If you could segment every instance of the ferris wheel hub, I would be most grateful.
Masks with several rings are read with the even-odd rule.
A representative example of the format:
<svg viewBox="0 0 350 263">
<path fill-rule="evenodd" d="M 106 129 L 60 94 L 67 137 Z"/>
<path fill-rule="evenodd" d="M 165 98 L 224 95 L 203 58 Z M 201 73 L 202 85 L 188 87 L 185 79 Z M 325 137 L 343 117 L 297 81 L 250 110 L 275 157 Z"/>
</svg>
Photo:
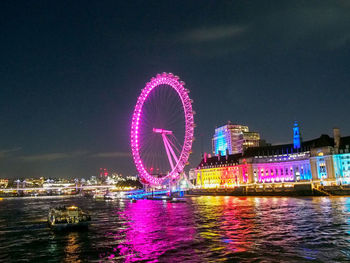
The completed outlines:
<svg viewBox="0 0 350 263">
<path fill-rule="evenodd" d="M 172 134 L 172 131 L 163 129 L 155 128 L 153 128 L 153 132 L 155 133 L 166 134 Z"/>
</svg>

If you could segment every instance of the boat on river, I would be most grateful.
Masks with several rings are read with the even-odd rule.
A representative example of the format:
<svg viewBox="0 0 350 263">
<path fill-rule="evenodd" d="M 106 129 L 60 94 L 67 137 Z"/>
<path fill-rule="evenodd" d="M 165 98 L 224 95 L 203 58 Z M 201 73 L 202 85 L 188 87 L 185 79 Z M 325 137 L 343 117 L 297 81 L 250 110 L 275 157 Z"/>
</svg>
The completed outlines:
<svg viewBox="0 0 350 263">
<path fill-rule="evenodd" d="M 174 198 L 170 200 L 170 203 L 186 203 L 186 201 L 182 199 L 180 199 Z"/>
<path fill-rule="evenodd" d="M 61 206 L 63 207 L 52 208 L 50 209 L 48 217 L 48 223 L 51 228 L 59 230 L 71 228 L 87 228 L 91 220 L 91 216 L 87 213 L 85 212 L 81 209 L 75 206 L 71 206 L 67 207 L 65 206 Z"/>
<path fill-rule="evenodd" d="M 115 193 L 109 192 L 104 195 L 104 200 L 114 200 L 118 198 Z"/>
<path fill-rule="evenodd" d="M 147 196 L 146 199 L 149 200 L 158 200 L 165 201 L 169 201 L 173 198 L 172 197 L 164 195 L 156 195 L 152 196 Z"/>
<path fill-rule="evenodd" d="M 93 196 L 94 199 L 97 200 L 105 200 L 105 194 L 103 193 L 95 193 Z"/>
</svg>

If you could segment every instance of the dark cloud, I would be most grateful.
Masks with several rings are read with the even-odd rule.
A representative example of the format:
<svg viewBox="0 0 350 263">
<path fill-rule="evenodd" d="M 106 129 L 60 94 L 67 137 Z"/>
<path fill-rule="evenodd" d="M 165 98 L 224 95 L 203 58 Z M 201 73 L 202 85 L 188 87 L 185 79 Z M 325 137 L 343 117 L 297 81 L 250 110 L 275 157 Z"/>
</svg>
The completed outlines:
<svg viewBox="0 0 350 263">
<path fill-rule="evenodd" d="M 179 39 L 185 42 L 191 42 L 197 44 L 204 42 L 216 41 L 220 41 L 229 39 L 231 40 L 239 36 L 247 31 L 247 26 L 228 25 L 220 26 L 204 27 L 192 29 L 181 34 L 180 33 Z"/>
<path fill-rule="evenodd" d="M 132 157 L 131 153 L 127 152 L 103 152 L 101 153 L 96 153 L 91 155 L 90 157 L 97 158 L 126 158 L 124 157 L 130 158 Z"/>
<path fill-rule="evenodd" d="M 16 147 L 11 149 L 6 149 L 0 150 L 0 158 L 3 158 L 11 156 L 16 152 L 20 151 L 22 148 L 20 147 Z"/>
<path fill-rule="evenodd" d="M 27 162 L 36 162 L 41 161 L 39 162 L 46 161 L 54 161 L 58 160 L 75 158 L 80 157 L 86 155 L 86 152 L 73 152 L 69 153 L 48 153 L 44 154 L 32 155 L 22 156 L 18 158 L 20 159 Z"/>
</svg>

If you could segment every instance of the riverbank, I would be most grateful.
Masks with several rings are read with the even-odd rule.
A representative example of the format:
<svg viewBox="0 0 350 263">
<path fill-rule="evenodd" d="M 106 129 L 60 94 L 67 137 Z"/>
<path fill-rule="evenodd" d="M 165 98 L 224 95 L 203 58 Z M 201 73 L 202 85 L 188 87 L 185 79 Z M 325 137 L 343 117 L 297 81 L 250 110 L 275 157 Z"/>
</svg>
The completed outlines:
<svg viewBox="0 0 350 263">
<path fill-rule="evenodd" d="M 233 196 L 350 196 L 350 187 L 346 186 L 321 186 L 315 187 L 311 184 L 296 184 L 291 187 L 275 187 L 271 185 L 243 186 L 232 188 L 217 188 L 197 189 L 193 189 L 187 192 L 187 195 L 191 195 L 198 196 L 196 195 Z"/>
<path fill-rule="evenodd" d="M 45 196 L 16 196 L 0 197 L 0 201 L 11 200 L 19 200 L 23 199 L 24 200 L 29 199 L 27 200 L 45 199 L 65 199 L 81 197 L 82 196 L 74 195 L 55 195 L 53 196 L 47 195 Z"/>
</svg>

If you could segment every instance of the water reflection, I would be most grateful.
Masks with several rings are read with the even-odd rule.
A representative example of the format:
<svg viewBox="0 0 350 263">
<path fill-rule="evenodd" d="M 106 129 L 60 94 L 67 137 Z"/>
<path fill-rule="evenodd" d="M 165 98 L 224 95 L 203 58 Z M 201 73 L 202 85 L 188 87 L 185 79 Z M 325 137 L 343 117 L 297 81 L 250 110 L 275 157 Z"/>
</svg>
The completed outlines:
<svg viewBox="0 0 350 263">
<path fill-rule="evenodd" d="M 249 250 L 253 244 L 251 240 L 251 235 L 254 231 L 255 227 L 254 216 L 254 209 L 252 206 L 248 206 L 242 205 L 239 210 L 237 205 L 241 203 L 246 204 L 246 198 L 234 199 L 228 197 L 224 199 L 222 204 L 223 208 L 223 212 L 220 218 L 221 223 L 219 227 L 221 232 L 222 239 L 226 244 L 226 249 L 233 252 L 243 252 Z"/>
<path fill-rule="evenodd" d="M 192 214 L 188 206 L 182 206 L 182 204 L 174 204 L 160 201 L 140 200 L 135 203 L 128 205 L 125 210 L 119 214 L 126 222 L 125 226 L 126 228 L 124 241 L 118 245 L 114 251 L 119 251 L 120 255 L 128 262 L 139 260 L 155 260 L 170 251 L 175 251 L 185 243 L 194 239 L 194 235 L 195 231 L 194 226 L 191 221 Z M 116 239 L 120 238 L 120 233 L 115 234 Z M 171 261 L 183 261 L 183 259 L 178 258 Z M 112 254 L 108 257 L 115 257 L 115 254 Z M 184 219 L 186 222 L 184 225 Z"/>
<path fill-rule="evenodd" d="M 223 253 L 242 252 L 247 251 L 252 246 L 252 242 L 249 240 L 251 234 L 254 230 L 254 226 L 253 207 L 245 205 L 246 198 L 234 199 L 231 197 L 209 197 L 201 197 L 196 200 L 197 226 L 199 230 L 199 234 L 202 238 L 206 239 L 206 243 L 210 243 L 215 246 L 215 250 L 219 250 Z"/>
<path fill-rule="evenodd" d="M 72 232 L 68 234 L 67 238 L 67 242 L 65 248 L 65 257 L 64 261 L 66 262 L 70 261 L 77 262 L 81 262 L 81 260 L 79 258 L 79 253 L 80 245 L 78 241 L 78 233 L 76 232 Z"/>
<path fill-rule="evenodd" d="M 327 197 L 299 198 L 253 197 L 226 197 L 204 196 L 187 199 L 187 203 L 171 203 L 160 201 L 139 200 L 135 204 L 124 200 L 109 202 L 97 202 L 90 199 L 54 200 L 3 200 L 0 207 L 0 262 L 23 261 L 62 262 L 85 262 L 89 261 L 126 262 L 142 261 L 147 262 L 301 262 L 350 262 L 350 197 L 331 198 Z M 77 232 L 55 233 L 48 229 L 43 220 L 50 206 L 68 205 L 73 202 L 77 205 L 92 212 L 93 221 L 88 232 Z"/>
</svg>

